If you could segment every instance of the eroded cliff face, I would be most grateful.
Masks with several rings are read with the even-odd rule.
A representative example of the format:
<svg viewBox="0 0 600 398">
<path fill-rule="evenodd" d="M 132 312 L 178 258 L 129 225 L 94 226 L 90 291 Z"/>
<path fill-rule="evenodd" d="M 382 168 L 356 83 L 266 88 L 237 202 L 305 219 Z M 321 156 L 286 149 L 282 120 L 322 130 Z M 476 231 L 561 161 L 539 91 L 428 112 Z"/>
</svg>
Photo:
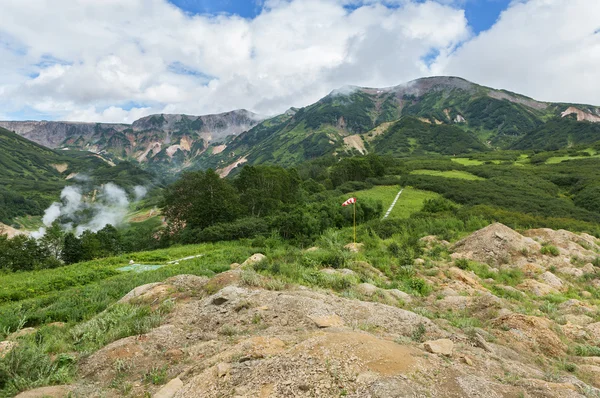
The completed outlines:
<svg viewBox="0 0 600 398">
<path fill-rule="evenodd" d="M 245 110 L 237 110 L 220 114 L 197 116 L 174 114 L 151 115 L 140 119 L 131 124 L 89 123 L 42 121 L 0 121 L 0 126 L 12 131 L 32 141 L 53 149 L 74 149 L 109 155 L 114 158 L 161 164 L 168 163 L 178 170 L 193 161 L 196 156 L 205 151 L 210 144 L 222 142 L 227 136 L 239 134 L 252 128 L 262 120 L 260 116 Z"/>
<path fill-rule="evenodd" d="M 561 113 L 561 117 L 565 117 L 570 115 L 575 114 L 577 118 L 577 121 L 587 121 L 591 122 L 596 123 L 600 122 L 600 113 L 598 109 L 592 110 L 588 112 L 585 111 L 572 106 Z"/>
</svg>

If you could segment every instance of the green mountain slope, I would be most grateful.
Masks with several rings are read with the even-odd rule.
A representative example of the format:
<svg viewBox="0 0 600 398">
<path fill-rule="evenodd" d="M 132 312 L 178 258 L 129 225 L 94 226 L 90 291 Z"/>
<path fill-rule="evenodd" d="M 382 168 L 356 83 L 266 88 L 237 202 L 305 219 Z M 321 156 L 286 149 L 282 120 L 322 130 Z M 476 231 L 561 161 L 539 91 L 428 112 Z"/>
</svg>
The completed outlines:
<svg viewBox="0 0 600 398">
<path fill-rule="evenodd" d="M 248 131 L 230 139 L 216 151 L 209 150 L 201 154 L 192 162 L 195 168 L 217 167 L 226 176 L 236 165 L 267 163 L 290 165 L 325 155 L 342 156 L 370 152 L 400 156 L 420 154 L 455 154 L 521 147 L 531 149 L 526 143 L 535 141 L 534 137 L 547 135 L 551 132 L 562 139 L 552 139 L 562 147 L 569 145 L 571 136 L 577 143 L 595 140 L 593 131 L 598 125 L 574 120 L 600 121 L 600 108 L 583 105 L 545 103 L 514 93 L 478 85 L 456 77 L 434 77 L 415 80 L 403 85 L 383 89 L 347 87 L 334 91 L 316 103 L 297 110 L 293 109 L 280 116 L 264 121 Z M 581 127 L 584 131 L 563 132 L 563 125 L 577 130 Z"/>
<path fill-rule="evenodd" d="M 412 117 L 403 117 L 402 119 L 394 123 L 382 134 L 375 137 L 371 146 L 376 153 L 386 155 L 402 156 L 413 155 L 424 155 L 430 153 L 453 155 L 490 150 L 472 133 L 452 125 L 443 124 L 439 125 L 424 122 Z"/>
<path fill-rule="evenodd" d="M 154 178 L 151 174 L 142 171 L 134 165 L 129 163 L 120 163 L 115 166 L 108 163 L 99 156 L 85 152 L 69 151 L 55 151 L 39 145 L 5 129 L 0 128 L 0 167 L 2 171 L 0 175 L 0 221 L 9 225 L 14 217 L 26 215 L 41 215 L 45 209 L 52 201 L 57 199 L 62 188 L 77 174 L 85 174 L 93 183 L 100 184 L 111 182 L 126 187 L 148 184 Z"/>
<path fill-rule="evenodd" d="M 579 144 L 589 144 L 600 141 L 600 124 L 583 121 L 579 122 L 570 117 L 561 119 L 557 118 L 551 120 L 526 134 L 512 145 L 511 148 L 524 150 L 528 149 L 543 150 L 556 150 Z"/>
</svg>

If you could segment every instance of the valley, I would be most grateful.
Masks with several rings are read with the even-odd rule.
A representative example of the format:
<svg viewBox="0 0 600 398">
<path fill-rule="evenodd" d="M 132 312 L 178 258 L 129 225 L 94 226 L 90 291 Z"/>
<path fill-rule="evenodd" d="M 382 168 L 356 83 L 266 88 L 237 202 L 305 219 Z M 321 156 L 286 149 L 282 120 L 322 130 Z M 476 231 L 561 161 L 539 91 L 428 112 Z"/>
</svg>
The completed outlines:
<svg viewBox="0 0 600 398">
<path fill-rule="evenodd" d="M 456 77 L 435 77 L 383 89 L 345 87 L 312 104 L 268 119 L 242 110 L 209 116 L 153 115 L 128 125 L 55 122 L 0 122 L 0 163 L 5 171 L 0 182 L 0 397 L 279 397 L 298 396 L 349 397 L 464 396 L 587 398 L 600 397 L 600 173 L 600 125 L 595 118 L 600 109 L 592 106 L 541 102 L 510 92 L 483 87 Z M 388 217 L 383 217 L 400 190 L 401 194 Z M 349 197 L 357 198 L 355 206 L 340 206 Z M 353 243 L 355 210 L 357 243 Z"/>
</svg>

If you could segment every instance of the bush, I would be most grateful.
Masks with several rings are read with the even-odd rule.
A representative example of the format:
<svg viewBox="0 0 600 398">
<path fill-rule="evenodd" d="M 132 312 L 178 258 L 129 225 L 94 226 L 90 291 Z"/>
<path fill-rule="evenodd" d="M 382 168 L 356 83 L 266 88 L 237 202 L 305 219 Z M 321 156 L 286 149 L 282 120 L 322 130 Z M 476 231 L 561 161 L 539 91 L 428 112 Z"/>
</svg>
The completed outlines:
<svg viewBox="0 0 600 398">
<path fill-rule="evenodd" d="M 210 242 L 236 240 L 244 238 L 252 238 L 258 235 L 262 235 L 267 233 L 269 229 L 268 223 L 265 219 L 257 218 L 244 218 L 232 222 L 216 224 L 206 228 L 198 233 L 198 242 Z"/>
<path fill-rule="evenodd" d="M 341 250 L 326 250 L 321 249 L 314 251 L 305 253 L 301 260 L 303 265 L 307 267 L 315 267 L 319 268 L 328 267 L 339 269 L 337 268 L 345 268 L 347 258 L 348 254 L 347 254 Z"/>
<path fill-rule="evenodd" d="M 55 384 L 67 384 L 70 380 L 74 372 L 74 362 L 73 358 L 65 355 L 59 355 L 54 361 L 45 353 L 43 344 L 39 344 L 31 340 L 22 341 L 4 357 L 0 359 L 0 396 L 12 396 L 21 391 L 44 385 Z"/>
<path fill-rule="evenodd" d="M 111 342 L 128 336 L 139 335 L 146 333 L 153 328 L 159 325 L 162 316 L 167 308 L 161 305 L 157 311 L 153 311 L 147 306 L 135 306 L 127 304 L 118 304 L 113 306 L 89 321 L 75 326 L 71 331 L 71 336 L 77 349 L 83 352 L 92 352 L 105 345 Z"/>
<path fill-rule="evenodd" d="M 468 260 L 463 258 L 462 258 L 454 261 L 454 265 L 458 268 L 463 269 L 461 270 L 466 270 L 470 268 L 470 264 Z"/>
<path fill-rule="evenodd" d="M 406 283 L 407 288 L 413 293 L 421 296 L 425 296 L 431 293 L 432 288 L 424 279 L 420 278 L 410 278 Z"/>
<path fill-rule="evenodd" d="M 579 344 L 581 345 L 576 345 L 573 349 L 574 354 L 578 356 L 585 356 L 583 357 L 592 356 L 600 356 L 600 347 L 594 346 L 587 344 Z"/>
<path fill-rule="evenodd" d="M 555 246 L 546 244 L 544 245 L 543 245 L 540 252 L 544 255 L 559 256 L 560 252 L 559 251 Z"/>
<path fill-rule="evenodd" d="M 368 182 L 353 181 L 349 181 L 339 186 L 338 188 L 342 193 L 346 193 L 369 189 L 373 187 L 373 184 L 367 183 Z"/>
</svg>

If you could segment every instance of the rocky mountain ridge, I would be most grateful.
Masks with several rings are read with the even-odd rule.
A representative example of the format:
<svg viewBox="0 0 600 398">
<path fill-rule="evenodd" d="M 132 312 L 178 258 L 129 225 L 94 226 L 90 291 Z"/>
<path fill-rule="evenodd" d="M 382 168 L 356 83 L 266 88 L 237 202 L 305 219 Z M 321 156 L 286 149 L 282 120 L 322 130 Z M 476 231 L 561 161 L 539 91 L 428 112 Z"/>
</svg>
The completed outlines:
<svg viewBox="0 0 600 398">
<path fill-rule="evenodd" d="M 552 126 L 552 146 L 562 148 L 572 144 L 600 141 L 600 108 L 596 106 L 542 102 L 519 94 L 478 85 L 458 77 L 432 77 L 418 79 L 398 86 L 383 88 L 368 88 L 348 86 L 335 90 L 314 104 L 268 119 L 251 129 L 224 142 L 226 147 L 217 154 L 207 151 L 196 162 L 204 167 L 213 167 L 228 172 L 237 164 L 275 163 L 289 165 L 325 155 L 344 155 L 374 153 L 401 156 L 436 154 L 453 154 L 507 149 L 516 146 L 520 149 L 541 149 L 527 147 L 534 139 L 528 139 L 528 134 L 548 134 L 544 129 L 548 123 L 563 122 L 558 127 Z M 577 130 L 578 122 L 595 125 L 580 134 L 572 134 L 570 130 Z"/>
<path fill-rule="evenodd" d="M 600 141 L 600 106 L 543 102 L 515 93 L 479 85 L 458 77 L 442 76 L 423 78 L 393 87 L 371 88 L 348 86 L 335 90 L 314 104 L 299 109 L 293 108 L 280 115 L 266 119 L 246 110 L 240 110 L 214 115 L 199 116 L 162 114 L 143 117 L 131 125 L 115 124 L 59 122 L 0 122 L 0 126 L 16 132 L 31 140 L 51 148 L 66 148 L 92 151 L 120 160 L 132 160 L 159 171 L 173 173 L 187 169 L 217 168 L 221 175 L 226 175 L 242 164 L 274 163 L 289 166 L 310 159 L 327 155 L 336 156 L 373 153 L 401 156 L 468 153 L 504 149 L 557 149 L 579 144 Z M 534 147 L 547 135 L 553 136 L 542 148 Z"/>
<path fill-rule="evenodd" d="M 166 163 L 174 169 L 181 168 L 188 159 L 204 151 L 209 144 L 223 141 L 227 136 L 240 134 L 256 125 L 263 117 L 245 110 L 237 110 L 219 114 L 198 116 L 175 114 L 165 114 L 151 115 L 135 121 L 131 124 L 65 122 L 55 121 L 0 121 L 0 126 L 16 133 L 32 141 L 53 149 L 73 149 L 90 151 L 120 160 L 134 160 L 141 163 Z"/>
</svg>

